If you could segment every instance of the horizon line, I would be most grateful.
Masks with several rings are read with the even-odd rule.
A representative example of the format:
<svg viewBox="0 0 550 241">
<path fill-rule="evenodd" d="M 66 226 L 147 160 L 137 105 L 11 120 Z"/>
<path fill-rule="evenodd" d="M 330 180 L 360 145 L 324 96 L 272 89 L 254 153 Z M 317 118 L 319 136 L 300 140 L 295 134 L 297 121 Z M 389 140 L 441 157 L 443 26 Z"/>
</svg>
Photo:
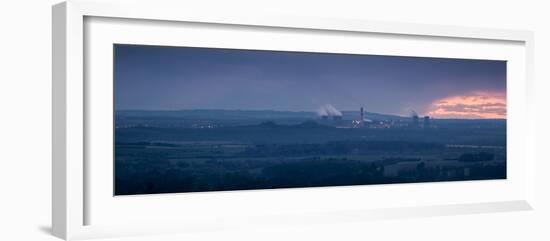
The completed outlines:
<svg viewBox="0 0 550 241">
<path fill-rule="evenodd" d="M 118 109 L 114 108 L 114 112 L 121 111 L 164 111 L 168 112 L 187 111 L 262 111 L 283 112 L 306 113 L 314 113 L 318 115 L 316 111 L 310 111 L 304 110 L 300 111 L 286 110 L 260 109 L 212 109 L 205 108 L 203 109 Z M 419 119 L 420 118 L 427 116 L 431 119 L 446 120 L 507 120 L 507 118 L 443 118 L 435 117 L 427 115 L 418 115 Z M 391 114 L 376 112 L 365 111 L 365 113 L 368 113 L 382 115 L 394 116 L 402 118 L 411 118 L 411 116 L 405 116 L 398 114 Z M 361 112 L 358 110 L 342 110 L 339 112 Z"/>
</svg>

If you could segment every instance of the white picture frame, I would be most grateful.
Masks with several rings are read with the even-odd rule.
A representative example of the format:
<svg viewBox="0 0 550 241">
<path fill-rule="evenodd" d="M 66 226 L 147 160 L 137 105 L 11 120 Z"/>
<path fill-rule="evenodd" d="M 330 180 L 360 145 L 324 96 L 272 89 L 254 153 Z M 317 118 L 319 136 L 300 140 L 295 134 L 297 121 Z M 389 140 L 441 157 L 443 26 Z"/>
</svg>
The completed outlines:
<svg viewBox="0 0 550 241">
<path fill-rule="evenodd" d="M 52 226 L 54 235 L 67 240 L 99 237 L 180 232 L 215 229 L 221 227 L 265 225 L 290 225 L 294 222 L 338 222 L 344 220 L 361 220 L 522 210 L 533 209 L 535 160 L 532 148 L 534 144 L 530 98 L 533 68 L 533 34 L 528 31 L 487 29 L 464 27 L 366 21 L 345 19 L 328 19 L 267 15 L 210 15 L 205 12 L 187 8 L 184 3 L 169 2 L 131 3 L 121 1 L 102 2 L 73 0 L 53 6 L 53 109 Z M 178 44 L 178 39 L 185 35 L 174 33 L 176 40 L 146 39 L 137 31 L 122 31 L 131 28 L 127 25 L 146 26 L 149 31 L 158 31 L 158 36 L 167 35 L 162 25 L 197 24 L 206 26 L 223 27 L 224 31 L 253 28 L 252 32 L 261 38 L 261 33 L 273 30 L 277 32 L 298 31 L 306 35 L 313 31 L 316 36 L 346 34 L 370 34 L 388 36 L 395 38 L 424 38 L 428 41 L 449 41 L 476 49 L 487 49 L 481 55 L 444 51 L 445 44 L 430 47 L 428 56 L 483 58 L 483 54 L 511 61 L 512 65 L 507 91 L 510 96 L 508 134 L 513 137 L 508 144 L 514 151 L 509 154 L 513 175 L 504 182 L 461 182 L 457 184 L 440 184 L 434 183 L 387 185 L 365 188 L 354 186 L 308 190 L 302 189 L 247 192 L 219 192 L 204 194 L 181 194 L 140 196 L 130 198 L 116 198 L 104 194 L 112 178 L 102 182 L 93 177 L 112 170 L 87 160 L 97 138 L 89 138 L 97 116 L 105 116 L 94 111 L 97 92 L 90 93 L 90 89 L 103 89 L 94 82 L 85 82 L 90 77 L 85 68 L 92 68 L 100 73 L 109 73 L 88 56 L 91 48 L 98 54 L 102 48 L 100 44 L 87 45 L 87 40 L 107 44 L 122 40 L 126 43 L 156 43 L 162 45 Z M 460 198 L 450 195 L 447 199 L 438 201 L 384 202 L 383 197 L 393 197 L 397 194 L 424 192 L 427 198 L 434 198 L 435 194 L 449 188 L 466 197 Z M 359 202 L 342 203 L 343 198 L 330 200 L 334 205 L 321 201 L 314 205 L 306 201 L 325 200 L 332 196 L 340 196 L 359 201 L 367 193 L 381 198 L 369 208 L 361 208 Z M 231 212 L 224 213 L 221 208 L 208 211 L 195 207 L 219 201 L 235 204 Z M 195 206 L 194 210 L 182 210 L 196 217 L 192 220 L 178 218 L 181 213 L 169 211 L 182 202 Z M 276 200 L 278 196 L 284 196 L 277 208 L 254 206 L 252 202 Z M 135 217 L 127 218 L 129 213 L 140 211 L 152 222 Z M 498 53 L 498 42 L 509 47 L 508 54 Z M 162 207 L 157 214 L 143 211 L 155 205 Z M 281 46 L 255 46 L 255 48 L 305 48 L 304 47 Z M 292 207 L 287 200 L 305 200 Z M 392 51 L 404 51 L 411 48 L 404 44 L 402 49 Z M 409 50 L 409 55 L 423 54 Z M 197 221 L 198 215 L 205 215 L 204 219 Z M 91 167 L 99 171 L 89 174 Z M 415 51 L 428 51 L 428 48 L 420 48 Z M 324 51 L 322 47 L 309 51 Z M 383 53 L 392 55 L 391 49 Z M 336 208 L 338 204 L 349 208 Z M 87 23 L 98 27 L 88 28 Z M 99 217 L 95 222 L 89 217 Z"/>
</svg>

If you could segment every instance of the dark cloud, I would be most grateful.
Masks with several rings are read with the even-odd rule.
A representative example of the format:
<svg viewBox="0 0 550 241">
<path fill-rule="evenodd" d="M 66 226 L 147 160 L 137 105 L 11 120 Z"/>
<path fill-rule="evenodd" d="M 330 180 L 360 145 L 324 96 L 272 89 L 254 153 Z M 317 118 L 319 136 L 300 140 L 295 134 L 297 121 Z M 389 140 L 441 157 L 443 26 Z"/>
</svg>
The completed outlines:
<svg viewBox="0 0 550 241">
<path fill-rule="evenodd" d="M 340 110 L 354 110 L 363 105 L 367 111 L 407 115 L 412 109 L 424 114 L 430 111 L 434 102 L 450 96 L 462 95 L 476 91 L 483 91 L 504 93 L 506 88 L 506 62 L 497 61 L 356 55 L 215 49 L 199 48 L 115 45 L 115 109 L 266 109 L 300 111 L 316 111 L 321 106 L 329 104 Z"/>
</svg>

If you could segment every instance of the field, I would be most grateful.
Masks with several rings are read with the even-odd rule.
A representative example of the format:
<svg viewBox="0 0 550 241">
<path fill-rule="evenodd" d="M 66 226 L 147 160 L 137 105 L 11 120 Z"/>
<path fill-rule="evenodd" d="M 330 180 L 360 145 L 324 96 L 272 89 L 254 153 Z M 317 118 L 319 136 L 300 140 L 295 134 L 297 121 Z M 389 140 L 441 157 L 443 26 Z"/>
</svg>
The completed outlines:
<svg viewBox="0 0 550 241">
<path fill-rule="evenodd" d="M 116 113 L 115 128 L 115 195 L 216 191 L 331 186 L 473 180 L 506 179 L 506 120 L 432 120 L 429 124 L 417 125 L 409 118 L 370 113 L 366 116 L 374 121 L 359 128 L 350 125 L 357 113 L 344 111 L 343 118 L 336 120 L 324 120 L 309 112 L 236 111 L 211 110 L 207 111 L 120 111 Z"/>
</svg>

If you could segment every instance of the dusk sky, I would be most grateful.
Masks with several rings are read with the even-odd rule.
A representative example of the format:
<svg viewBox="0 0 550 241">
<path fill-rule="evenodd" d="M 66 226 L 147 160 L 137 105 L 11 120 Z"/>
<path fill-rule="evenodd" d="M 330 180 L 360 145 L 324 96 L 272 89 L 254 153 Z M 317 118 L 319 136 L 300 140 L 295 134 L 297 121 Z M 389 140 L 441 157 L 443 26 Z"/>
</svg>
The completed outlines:
<svg viewBox="0 0 550 241">
<path fill-rule="evenodd" d="M 366 111 L 407 116 L 412 111 L 438 118 L 506 118 L 506 61 L 471 60 L 360 55 L 240 50 L 176 47 L 164 47 L 129 45 L 114 45 L 115 75 L 115 109 L 121 110 L 239 109 L 250 110 L 317 111 L 320 106 L 329 104 L 341 111 L 356 110 L 363 106 Z"/>
</svg>

